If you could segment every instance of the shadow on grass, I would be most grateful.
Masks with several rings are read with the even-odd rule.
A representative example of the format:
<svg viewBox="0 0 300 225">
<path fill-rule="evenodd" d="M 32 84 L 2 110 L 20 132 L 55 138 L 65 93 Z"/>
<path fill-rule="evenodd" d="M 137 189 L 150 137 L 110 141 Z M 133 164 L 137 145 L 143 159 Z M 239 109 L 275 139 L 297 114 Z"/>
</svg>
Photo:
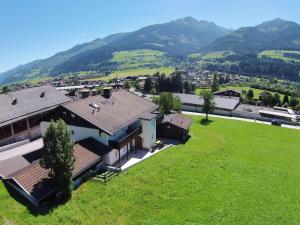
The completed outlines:
<svg viewBox="0 0 300 225">
<path fill-rule="evenodd" d="M 200 124 L 204 126 L 206 126 L 213 122 L 213 121 L 208 119 L 207 121 L 204 117 L 202 120 L 201 118 Z"/>
<path fill-rule="evenodd" d="M 45 204 L 38 206 L 34 206 L 29 200 L 24 197 L 8 184 L 4 181 L 4 185 L 10 196 L 11 197 L 17 201 L 19 203 L 27 207 L 27 208 L 30 213 L 31 214 L 35 216 L 42 215 L 46 215 L 51 212 L 55 210 L 58 206 L 63 205 L 68 202 L 68 199 L 62 198 L 55 198 L 48 201 L 47 200 L 47 204 Z"/>
</svg>

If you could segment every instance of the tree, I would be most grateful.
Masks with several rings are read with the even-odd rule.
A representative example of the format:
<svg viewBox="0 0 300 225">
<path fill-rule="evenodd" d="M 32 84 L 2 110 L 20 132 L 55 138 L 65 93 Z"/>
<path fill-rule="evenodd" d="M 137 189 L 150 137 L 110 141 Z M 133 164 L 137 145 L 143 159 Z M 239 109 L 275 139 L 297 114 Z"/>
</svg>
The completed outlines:
<svg viewBox="0 0 300 225">
<path fill-rule="evenodd" d="M 296 111 L 300 112 L 300 104 L 298 104 L 295 108 Z"/>
<path fill-rule="evenodd" d="M 42 167 L 49 170 L 49 175 L 54 181 L 61 191 L 64 193 L 65 197 L 70 198 L 73 189 L 72 174 L 74 167 L 75 160 L 73 147 L 72 136 L 71 132 L 68 127 L 63 120 L 60 119 L 56 122 L 51 122 L 45 133 L 43 137 L 44 146 L 42 149 L 42 157 L 40 163 Z"/>
<path fill-rule="evenodd" d="M 128 90 L 131 88 L 131 85 L 129 81 L 127 79 L 124 84 L 124 88 Z"/>
<path fill-rule="evenodd" d="M 289 96 L 288 95 L 284 95 L 283 102 L 283 104 L 289 104 Z"/>
<path fill-rule="evenodd" d="M 193 90 L 192 89 L 191 85 L 189 81 L 184 81 L 183 86 L 184 91 L 185 93 L 189 93 Z"/>
<path fill-rule="evenodd" d="M 278 93 L 275 93 L 273 97 L 273 105 L 274 105 L 277 106 L 275 105 L 280 106 L 281 105 L 281 101 L 280 96 Z"/>
<path fill-rule="evenodd" d="M 151 90 L 151 94 L 154 95 L 158 94 L 157 93 L 156 89 L 155 88 L 154 86 Z"/>
<path fill-rule="evenodd" d="M 273 97 L 271 93 L 267 91 L 264 91 L 260 94 L 259 99 L 261 100 L 265 106 L 272 106 L 273 102 Z"/>
<path fill-rule="evenodd" d="M 247 93 L 247 98 L 251 100 L 253 99 L 254 95 L 254 93 L 252 89 L 249 89 Z"/>
<path fill-rule="evenodd" d="M 211 87 L 211 92 L 213 93 L 219 90 L 219 82 L 216 72 L 213 77 L 213 79 Z"/>
<path fill-rule="evenodd" d="M 2 93 L 5 94 L 9 91 L 9 90 L 7 86 L 3 86 L 2 89 Z"/>
<path fill-rule="evenodd" d="M 205 90 L 201 92 L 201 96 L 202 96 L 204 102 L 203 105 L 202 109 L 203 111 L 206 115 L 206 120 L 208 120 L 208 114 L 213 112 L 215 105 L 214 100 L 213 102 L 213 97 L 212 92 L 208 91 L 209 90 Z"/>
<path fill-rule="evenodd" d="M 291 97 L 290 100 L 290 105 L 293 109 L 294 108 L 299 104 L 299 99 L 296 97 Z"/>
<path fill-rule="evenodd" d="M 136 90 L 139 90 L 140 88 L 140 84 L 138 80 L 135 80 L 133 85 Z"/>
<path fill-rule="evenodd" d="M 183 82 L 181 73 L 178 71 L 177 70 L 175 74 L 171 76 L 171 83 L 173 91 L 178 92 L 182 92 L 183 88 Z"/>
<path fill-rule="evenodd" d="M 170 114 L 173 111 L 177 111 L 177 112 L 181 111 L 181 102 L 179 97 L 174 97 L 174 95 L 172 93 L 168 92 L 164 92 L 160 93 L 159 97 L 157 97 L 153 98 L 153 102 L 158 105 L 159 105 L 159 109 L 162 113 L 166 114 Z"/>
<path fill-rule="evenodd" d="M 144 90 L 144 92 L 148 93 L 152 90 L 153 86 L 152 79 L 149 77 L 145 79 Z"/>
</svg>

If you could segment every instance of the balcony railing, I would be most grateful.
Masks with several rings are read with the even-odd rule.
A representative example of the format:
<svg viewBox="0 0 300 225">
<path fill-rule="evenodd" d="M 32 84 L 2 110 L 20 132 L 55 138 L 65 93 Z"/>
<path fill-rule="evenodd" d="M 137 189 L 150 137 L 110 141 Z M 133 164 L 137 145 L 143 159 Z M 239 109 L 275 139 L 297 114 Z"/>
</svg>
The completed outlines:
<svg viewBox="0 0 300 225">
<path fill-rule="evenodd" d="M 112 148 L 119 149 L 126 145 L 129 142 L 142 133 L 142 127 L 140 127 L 133 130 L 129 129 L 129 131 L 128 129 L 125 136 L 123 136 L 117 140 L 111 140 L 110 139 L 109 144 Z"/>
</svg>

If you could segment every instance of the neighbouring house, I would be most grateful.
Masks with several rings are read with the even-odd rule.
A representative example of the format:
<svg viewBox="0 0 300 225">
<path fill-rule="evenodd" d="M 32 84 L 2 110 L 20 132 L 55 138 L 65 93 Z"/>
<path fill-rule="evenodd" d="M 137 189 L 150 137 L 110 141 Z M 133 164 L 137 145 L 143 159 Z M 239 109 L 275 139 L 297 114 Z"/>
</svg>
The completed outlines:
<svg viewBox="0 0 300 225">
<path fill-rule="evenodd" d="M 91 137 L 108 146 L 112 147 L 112 151 L 106 156 L 102 163 L 109 165 L 115 165 L 121 162 L 122 158 L 127 157 L 130 151 L 135 151 L 135 149 L 146 149 L 150 150 L 156 141 L 156 119 L 160 114 L 156 112 L 158 106 L 147 100 L 125 90 L 111 91 L 111 89 L 105 88 L 103 96 L 95 96 L 72 102 L 61 105 L 59 115 L 69 126 L 73 135 L 74 142 Z M 49 121 L 43 121 L 41 125 L 43 133 L 48 128 Z"/>
<path fill-rule="evenodd" d="M 50 118 L 59 105 L 71 101 L 65 94 L 65 92 L 61 92 L 49 85 L 45 86 L 35 87 L 21 90 L 0 95 L 0 146 L 10 144 L 21 141 L 32 140 L 41 137 L 40 122 L 48 118 Z"/>
<path fill-rule="evenodd" d="M 220 91 L 213 93 L 215 96 L 223 96 L 232 97 L 236 97 L 240 98 L 241 97 L 241 93 L 242 92 L 231 89 L 228 89 L 226 90 Z"/>
<path fill-rule="evenodd" d="M 165 115 L 162 121 L 158 124 L 157 129 L 157 136 L 161 138 L 175 139 L 179 140 L 184 141 L 188 138 L 189 132 L 189 127 L 190 127 L 192 123 L 192 119 L 181 114 L 176 113 L 176 114 Z"/>
<path fill-rule="evenodd" d="M 215 105 L 214 114 L 216 114 L 228 116 L 232 116 L 232 113 L 234 109 L 238 106 L 240 102 L 240 98 L 238 97 L 233 97 L 221 96 L 216 95 L 214 98 Z M 174 95 L 179 97 L 181 101 L 182 105 L 182 109 L 183 111 L 202 112 L 202 107 L 204 103 L 203 97 L 192 94 L 185 94 L 175 93 Z"/>
</svg>

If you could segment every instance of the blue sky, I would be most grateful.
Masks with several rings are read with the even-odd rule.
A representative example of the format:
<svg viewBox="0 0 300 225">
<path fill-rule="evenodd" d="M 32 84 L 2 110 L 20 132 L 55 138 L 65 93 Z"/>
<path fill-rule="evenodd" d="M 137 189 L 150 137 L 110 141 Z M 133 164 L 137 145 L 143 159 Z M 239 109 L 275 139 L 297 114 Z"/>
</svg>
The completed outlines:
<svg viewBox="0 0 300 225">
<path fill-rule="evenodd" d="M 143 0 L 0 0 L 0 72 L 10 69 L 18 65 L 26 63 L 36 59 L 45 58 L 54 54 L 59 51 L 67 49 L 77 44 L 92 40 L 98 37 L 103 37 L 109 34 L 120 32 L 131 31 L 152 24 L 165 22 L 187 16 L 192 16 L 199 20 L 205 20 L 212 21 L 221 26 L 234 29 L 244 26 L 249 26 L 258 24 L 264 21 L 279 17 L 283 19 L 290 20 L 300 23 L 300 15 L 299 11 L 300 5 L 299 0 L 202 0 L 153 0 L 149 1 Z"/>
</svg>

